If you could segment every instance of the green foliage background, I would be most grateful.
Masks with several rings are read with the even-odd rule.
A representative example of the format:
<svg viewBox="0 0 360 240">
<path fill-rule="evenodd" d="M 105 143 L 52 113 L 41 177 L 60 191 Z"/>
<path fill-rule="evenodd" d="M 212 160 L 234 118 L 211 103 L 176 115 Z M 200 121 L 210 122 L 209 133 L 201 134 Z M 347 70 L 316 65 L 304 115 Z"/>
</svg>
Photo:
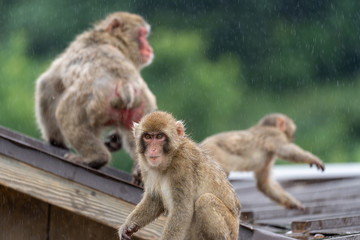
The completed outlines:
<svg viewBox="0 0 360 240">
<path fill-rule="evenodd" d="M 299 127 L 294 141 L 304 148 L 315 153 L 326 162 L 351 162 L 360 161 L 360 101 L 358 95 L 360 88 L 360 2 L 349 0 L 338 1 L 324 0 L 273 0 L 183 1 L 177 0 L 139 1 L 107 1 L 91 0 L 80 2 L 65 0 L 16 0 L 10 1 L 0 0 L 0 125 L 39 138 L 40 134 L 35 124 L 34 109 L 34 87 L 36 78 L 47 68 L 52 60 L 80 33 L 86 29 L 94 22 L 114 11 L 129 11 L 143 15 L 153 27 L 150 40 L 155 52 L 155 61 L 141 73 L 157 97 L 159 109 L 171 112 L 178 118 L 185 121 L 187 130 L 194 140 L 199 141 L 212 134 L 222 131 L 248 128 L 267 113 L 282 112 L 293 118 Z M 131 168 L 131 162 L 125 153 L 117 153 L 112 165 L 127 170 Z"/>
</svg>

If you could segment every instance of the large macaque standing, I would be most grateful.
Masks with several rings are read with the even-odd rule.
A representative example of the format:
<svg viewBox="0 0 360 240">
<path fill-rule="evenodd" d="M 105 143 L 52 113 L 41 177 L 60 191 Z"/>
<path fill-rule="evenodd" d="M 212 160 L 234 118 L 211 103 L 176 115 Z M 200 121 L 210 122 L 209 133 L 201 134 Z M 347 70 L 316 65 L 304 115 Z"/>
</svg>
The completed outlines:
<svg viewBox="0 0 360 240">
<path fill-rule="evenodd" d="M 318 169 L 324 170 L 324 166 L 321 160 L 309 152 L 305 151 L 292 142 L 296 127 L 293 121 L 288 117 L 282 114 L 270 114 L 262 118 L 259 123 L 247 130 L 241 131 L 234 131 L 221 133 L 208 137 L 201 143 L 201 147 L 207 150 L 221 166 L 228 175 L 232 171 L 253 171 L 256 179 L 258 189 L 273 200 L 286 207 L 292 209 L 303 209 L 302 204 L 284 190 L 281 186 L 271 175 L 271 171 L 274 163 L 277 157 L 291 162 L 300 163 L 306 163 L 311 166 L 315 164 Z"/>
<path fill-rule="evenodd" d="M 153 58 L 153 51 L 147 40 L 150 30 L 150 26 L 141 16 L 123 12 L 117 12 L 108 16 L 97 24 L 91 29 L 79 35 L 61 55 L 51 64 L 50 68 L 37 79 L 36 88 L 36 116 L 38 125 L 44 139 L 53 145 L 66 148 L 71 147 L 80 155 L 70 154 L 64 156 L 69 160 L 86 164 L 95 168 L 99 168 L 106 164 L 112 158 L 110 153 L 101 140 L 101 134 L 106 127 L 115 127 L 119 130 L 118 139 L 107 145 L 110 150 L 115 150 L 122 145 L 135 160 L 135 146 L 131 130 L 133 122 L 139 122 L 142 116 L 157 109 L 156 99 L 140 75 L 140 70 L 151 63 Z"/>
<path fill-rule="evenodd" d="M 217 164 L 200 148 L 195 143 L 185 136 L 183 124 L 175 120 L 173 116 L 164 112 L 154 112 L 144 117 L 134 128 L 134 132 L 141 171 L 143 176 L 145 192 L 142 200 L 128 217 L 125 223 L 120 227 L 119 232 L 120 239 L 131 239 L 131 235 L 158 217 L 161 213 L 167 212 L 167 220 L 162 233 L 161 239 L 172 240 L 195 239 L 203 240 L 238 239 L 238 234 L 240 210 L 240 206 L 235 192 L 224 173 Z"/>
</svg>

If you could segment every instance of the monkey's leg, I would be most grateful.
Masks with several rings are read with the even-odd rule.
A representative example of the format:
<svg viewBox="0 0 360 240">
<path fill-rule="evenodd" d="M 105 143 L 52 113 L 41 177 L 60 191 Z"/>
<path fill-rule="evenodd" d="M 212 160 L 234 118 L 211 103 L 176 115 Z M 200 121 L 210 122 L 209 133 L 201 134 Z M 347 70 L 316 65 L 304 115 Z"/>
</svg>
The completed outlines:
<svg viewBox="0 0 360 240">
<path fill-rule="evenodd" d="M 38 124 L 40 128 L 42 134 L 42 138 L 47 141 L 52 145 L 63 148 L 68 149 L 65 143 L 65 141 L 60 129 L 57 121 L 55 115 L 56 108 L 58 103 L 58 100 L 60 96 L 57 92 L 53 91 L 53 89 L 45 79 L 39 82 L 37 86 L 36 97 L 36 113 Z"/>
<path fill-rule="evenodd" d="M 108 163 L 111 159 L 111 155 L 110 153 L 100 140 L 98 136 L 95 135 L 92 131 L 87 128 L 83 126 L 79 126 L 76 133 L 72 133 L 66 132 L 68 133 L 67 137 L 71 145 L 80 155 L 69 154 L 65 157 L 69 160 L 85 164 L 91 167 L 96 169 L 100 168 Z"/>
<path fill-rule="evenodd" d="M 54 114 L 55 110 L 54 109 L 52 113 L 51 111 L 44 113 L 45 117 L 42 117 L 42 126 L 43 138 L 48 141 L 51 145 L 65 149 L 69 149 L 65 142 L 63 135 L 57 123 L 57 121 Z"/>
<path fill-rule="evenodd" d="M 60 103 L 56 112 L 56 117 L 59 124 L 65 137 L 70 144 L 80 155 L 68 154 L 65 156 L 68 160 L 85 164 L 94 168 L 100 168 L 109 162 L 111 158 L 111 154 L 110 153 L 100 139 L 100 127 L 96 127 L 90 124 L 89 121 L 90 116 L 86 115 L 86 113 L 83 109 L 83 103 L 81 103 L 82 98 L 72 92 L 65 96 Z"/>
<path fill-rule="evenodd" d="M 238 221 L 230 211 L 219 198 L 212 194 L 206 193 L 199 197 L 195 204 L 194 224 L 192 224 L 191 235 L 192 233 L 191 239 L 208 240 L 234 240 L 238 239 Z"/>
<path fill-rule="evenodd" d="M 259 171 L 254 173 L 255 176 L 257 181 L 257 185 L 258 189 L 271 199 L 287 208 L 292 209 L 298 209 L 302 210 L 304 209 L 303 205 L 292 196 L 284 190 L 280 184 L 274 179 L 272 178 L 271 174 L 272 164 L 269 164 L 263 168 Z"/>
</svg>

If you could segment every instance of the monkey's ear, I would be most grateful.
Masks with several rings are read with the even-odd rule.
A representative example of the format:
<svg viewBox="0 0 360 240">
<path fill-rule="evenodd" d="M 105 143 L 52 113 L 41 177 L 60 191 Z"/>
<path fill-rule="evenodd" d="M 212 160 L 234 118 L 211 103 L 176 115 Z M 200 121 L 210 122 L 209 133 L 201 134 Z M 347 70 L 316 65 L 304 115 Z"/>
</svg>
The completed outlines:
<svg viewBox="0 0 360 240">
<path fill-rule="evenodd" d="M 132 126 L 133 136 L 136 137 L 136 130 L 139 125 L 138 123 L 134 122 L 133 123 L 133 128 Z"/>
<path fill-rule="evenodd" d="M 108 26 L 107 28 L 107 32 L 111 33 L 114 29 L 119 28 L 123 27 L 122 26 L 122 24 L 120 20 L 121 19 L 115 18 L 114 18 Z"/>
<path fill-rule="evenodd" d="M 284 118 L 280 117 L 279 116 L 276 120 L 276 126 L 280 131 L 285 132 L 286 130 L 286 120 Z"/>
<path fill-rule="evenodd" d="M 176 128 L 178 136 L 183 137 L 184 135 L 184 130 L 185 132 L 184 127 L 184 125 L 182 121 L 177 121 L 176 124 Z"/>
</svg>

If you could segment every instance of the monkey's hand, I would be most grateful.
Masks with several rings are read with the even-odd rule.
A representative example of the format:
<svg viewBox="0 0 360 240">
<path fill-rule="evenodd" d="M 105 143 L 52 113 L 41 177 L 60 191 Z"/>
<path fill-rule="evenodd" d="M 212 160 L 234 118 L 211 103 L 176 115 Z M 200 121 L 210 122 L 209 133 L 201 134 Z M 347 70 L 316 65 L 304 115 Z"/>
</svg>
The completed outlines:
<svg viewBox="0 0 360 240">
<path fill-rule="evenodd" d="M 324 171 L 325 169 L 325 167 L 323 163 L 318 157 L 314 156 L 311 159 L 310 157 L 309 164 L 311 168 L 314 164 L 316 166 L 318 170 Z"/>
<path fill-rule="evenodd" d="M 132 234 L 133 234 L 139 230 L 139 226 L 137 224 L 133 223 L 132 224 L 126 225 L 125 224 L 121 226 L 119 230 L 119 234 L 120 240 L 131 240 L 131 238 Z"/>
<path fill-rule="evenodd" d="M 141 95 L 136 87 L 129 83 L 123 83 L 121 82 L 116 84 L 115 91 L 115 95 L 116 97 L 110 101 L 110 104 L 113 108 L 118 109 L 132 109 L 138 107 L 141 103 L 142 99 Z"/>
</svg>

